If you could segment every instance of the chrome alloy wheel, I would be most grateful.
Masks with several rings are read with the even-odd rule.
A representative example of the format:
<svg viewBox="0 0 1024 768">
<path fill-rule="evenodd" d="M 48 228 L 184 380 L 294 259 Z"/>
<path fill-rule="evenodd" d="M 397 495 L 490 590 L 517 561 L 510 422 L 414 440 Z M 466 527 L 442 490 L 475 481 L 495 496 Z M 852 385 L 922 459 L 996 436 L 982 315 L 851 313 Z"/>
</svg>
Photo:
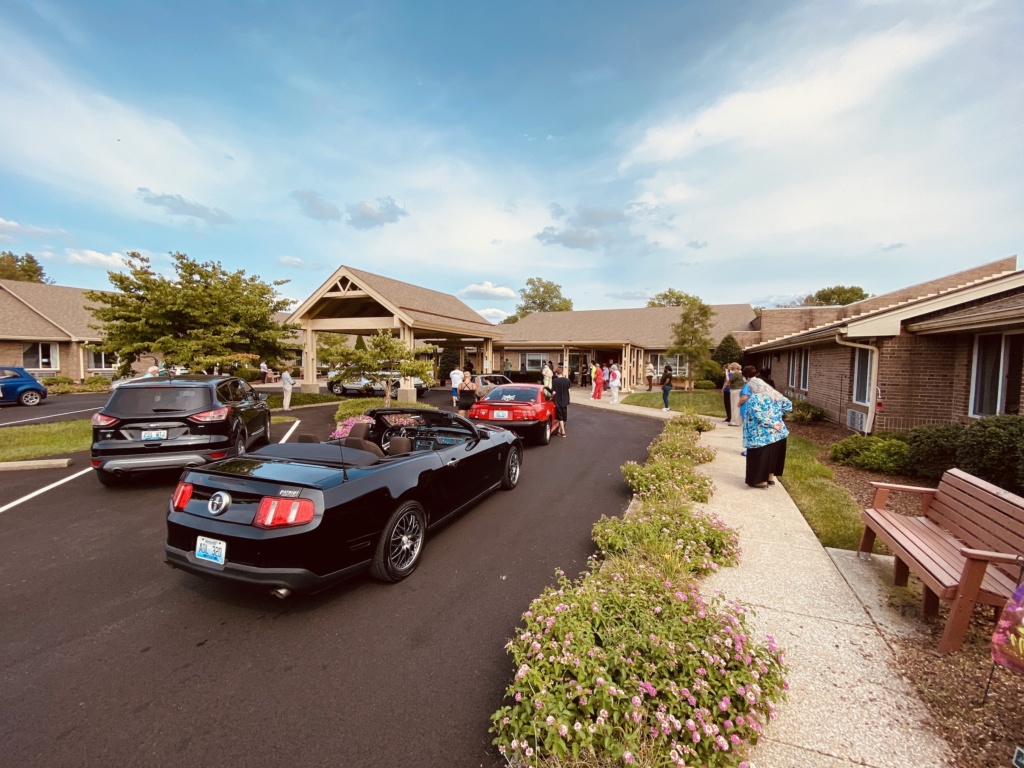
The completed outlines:
<svg viewBox="0 0 1024 768">
<path fill-rule="evenodd" d="M 423 530 L 420 517 L 411 509 L 397 521 L 390 536 L 388 559 L 392 568 L 399 572 L 406 570 L 416 561 L 423 543 Z"/>
</svg>

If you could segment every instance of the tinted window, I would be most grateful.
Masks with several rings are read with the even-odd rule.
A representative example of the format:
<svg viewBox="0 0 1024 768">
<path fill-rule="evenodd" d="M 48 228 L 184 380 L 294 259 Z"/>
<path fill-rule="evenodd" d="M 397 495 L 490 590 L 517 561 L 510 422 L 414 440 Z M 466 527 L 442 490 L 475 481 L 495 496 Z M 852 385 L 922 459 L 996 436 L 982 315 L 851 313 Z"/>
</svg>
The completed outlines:
<svg viewBox="0 0 1024 768">
<path fill-rule="evenodd" d="M 141 415 L 153 413 L 182 413 L 198 411 L 209 407 L 212 403 L 211 390 L 206 387 L 168 387 L 139 388 L 129 387 L 121 387 L 115 390 L 107 404 L 106 410 L 126 415 Z"/>
</svg>

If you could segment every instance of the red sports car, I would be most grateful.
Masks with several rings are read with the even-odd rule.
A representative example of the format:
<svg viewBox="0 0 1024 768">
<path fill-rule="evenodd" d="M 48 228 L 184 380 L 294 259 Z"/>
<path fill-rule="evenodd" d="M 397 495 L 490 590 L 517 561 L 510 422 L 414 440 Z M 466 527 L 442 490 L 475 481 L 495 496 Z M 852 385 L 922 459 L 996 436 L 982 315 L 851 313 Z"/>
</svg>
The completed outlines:
<svg viewBox="0 0 1024 768">
<path fill-rule="evenodd" d="M 555 421 L 555 407 L 550 390 L 538 384 L 509 384 L 495 387 L 473 405 L 468 414 L 470 420 L 477 423 L 501 427 L 525 437 L 531 437 L 543 446 L 549 443 Z"/>
</svg>

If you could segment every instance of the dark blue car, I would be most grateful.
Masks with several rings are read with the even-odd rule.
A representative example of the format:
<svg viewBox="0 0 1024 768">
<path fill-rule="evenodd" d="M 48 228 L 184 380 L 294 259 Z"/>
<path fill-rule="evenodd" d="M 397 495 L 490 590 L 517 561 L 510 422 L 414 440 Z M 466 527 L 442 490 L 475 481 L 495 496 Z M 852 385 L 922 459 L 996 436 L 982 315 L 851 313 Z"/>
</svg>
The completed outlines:
<svg viewBox="0 0 1024 768">
<path fill-rule="evenodd" d="M 5 405 L 18 404 L 28 406 L 39 405 L 47 396 L 48 392 L 45 386 L 24 369 L 16 367 L 0 367 L 0 404 Z"/>
</svg>

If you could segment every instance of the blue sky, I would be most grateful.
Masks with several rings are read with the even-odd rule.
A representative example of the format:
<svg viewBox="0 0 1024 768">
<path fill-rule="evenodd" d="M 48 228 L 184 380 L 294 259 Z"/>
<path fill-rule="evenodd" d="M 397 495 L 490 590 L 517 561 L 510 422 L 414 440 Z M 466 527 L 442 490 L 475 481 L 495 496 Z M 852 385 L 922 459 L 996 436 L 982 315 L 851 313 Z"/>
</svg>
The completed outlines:
<svg viewBox="0 0 1024 768">
<path fill-rule="evenodd" d="M 877 294 L 1020 252 L 1024 237 L 1024 71 L 1018 46 L 1024 35 L 1024 6 L 1017 0 L 982 2 L 831 0 L 820 2 L 446 2 L 69 1 L 5 0 L 0 15 L 0 249 L 36 255 L 59 284 L 103 289 L 126 251 L 146 252 L 162 270 L 174 250 L 270 279 L 290 279 L 282 293 L 303 300 L 342 263 L 457 295 L 492 321 L 511 313 L 527 277 L 553 280 L 579 309 L 643 306 L 651 295 L 672 286 L 713 303 L 771 304 L 835 284 L 855 284 Z"/>
</svg>

